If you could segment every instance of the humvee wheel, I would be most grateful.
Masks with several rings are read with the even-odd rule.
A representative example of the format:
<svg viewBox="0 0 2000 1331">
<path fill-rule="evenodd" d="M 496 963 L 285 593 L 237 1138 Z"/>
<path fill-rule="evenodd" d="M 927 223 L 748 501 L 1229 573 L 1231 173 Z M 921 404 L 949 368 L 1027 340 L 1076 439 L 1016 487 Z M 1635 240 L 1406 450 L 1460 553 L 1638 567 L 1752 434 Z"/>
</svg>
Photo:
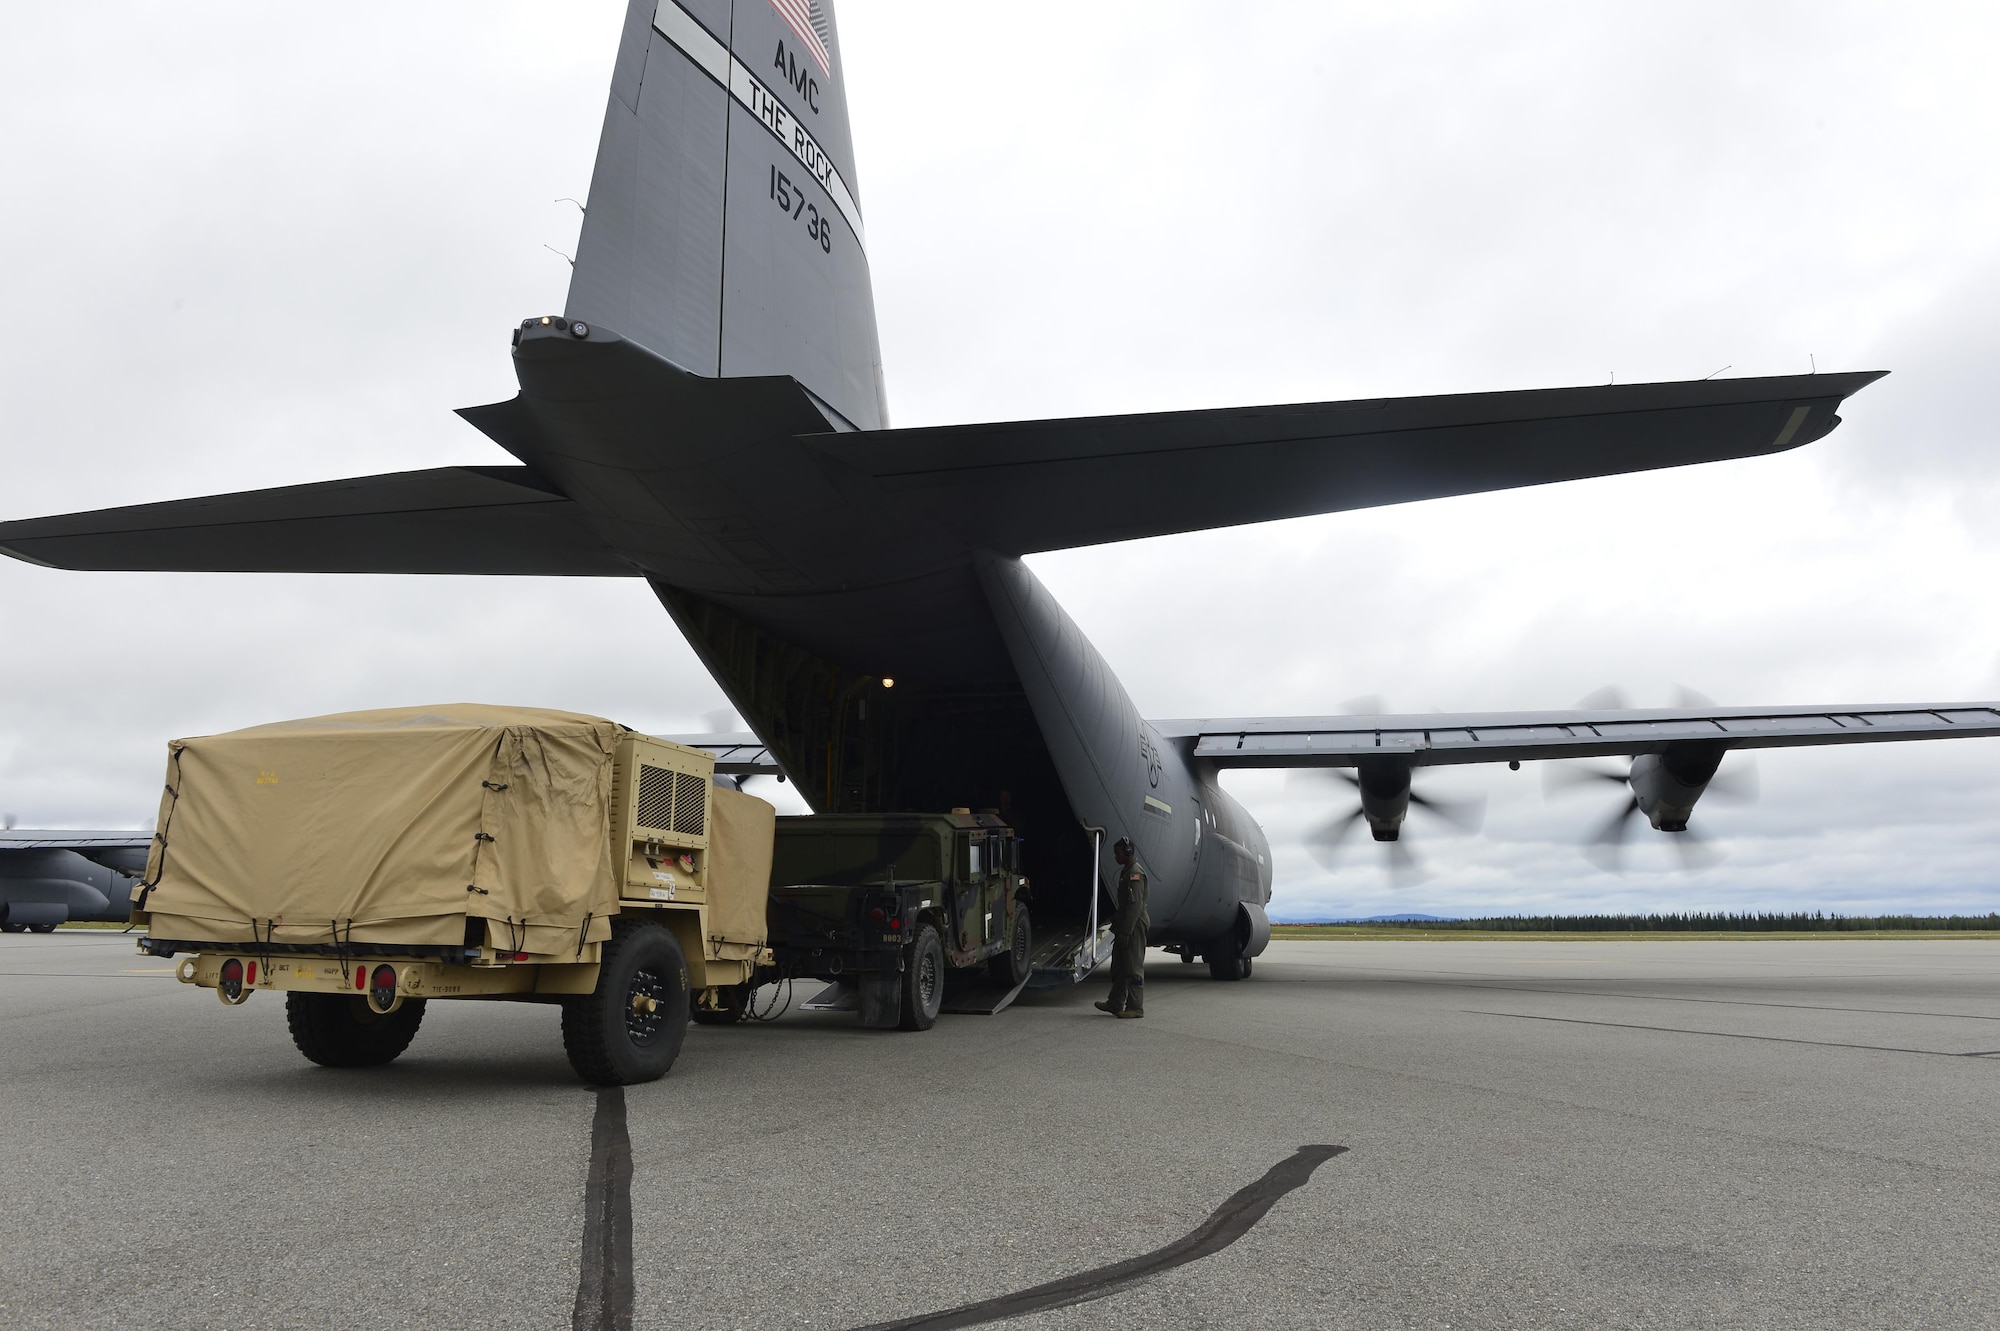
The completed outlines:
<svg viewBox="0 0 2000 1331">
<path fill-rule="evenodd" d="M 375 1012 L 364 997 L 292 991 L 286 994 L 287 1023 L 295 1046 L 308 1060 L 325 1067 L 347 1068 L 383 1065 L 397 1058 L 412 1042 L 424 1015 L 425 999 L 406 999 L 395 1011 L 385 1014 Z"/>
<path fill-rule="evenodd" d="M 697 1004 L 691 1007 L 692 1018 L 697 1024 L 712 1025 L 732 1025 L 743 1021 L 748 1000 L 748 985 L 717 986 L 716 996 L 720 1006 L 714 1009 L 703 1008 Z"/>
<path fill-rule="evenodd" d="M 941 1009 L 943 999 L 945 962 L 943 948 L 936 929 L 927 923 L 918 927 L 915 939 L 910 946 L 902 982 L 900 1029 L 908 1031 L 928 1030 L 932 1027 Z"/>
<path fill-rule="evenodd" d="M 1010 949 L 1006 952 L 989 960 L 989 973 L 992 983 L 1010 990 L 1027 978 L 1031 968 L 1032 948 L 1032 930 L 1029 913 L 1025 906 L 1017 905 Z"/>
<path fill-rule="evenodd" d="M 668 1071 L 681 1049 L 689 1019 L 689 977 L 682 950 L 671 932 L 658 923 L 614 921 L 612 938 L 602 946 L 599 986 L 590 994 L 563 1001 L 562 1026 L 565 1050 L 574 1070 L 584 1081 L 601 1085 L 627 1085 L 658 1079 Z"/>
</svg>

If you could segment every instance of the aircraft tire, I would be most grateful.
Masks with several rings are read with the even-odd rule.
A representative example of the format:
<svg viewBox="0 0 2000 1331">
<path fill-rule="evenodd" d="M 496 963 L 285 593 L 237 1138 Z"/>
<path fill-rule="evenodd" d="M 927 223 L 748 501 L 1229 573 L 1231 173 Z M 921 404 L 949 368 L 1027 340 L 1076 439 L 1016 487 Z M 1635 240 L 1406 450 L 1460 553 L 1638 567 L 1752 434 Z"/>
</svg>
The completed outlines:
<svg viewBox="0 0 2000 1331">
<path fill-rule="evenodd" d="M 40 934 L 51 934 L 56 931 L 57 926 L 52 923 L 47 924 L 32 924 L 25 927 L 32 932 Z"/>
<path fill-rule="evenodd" d="M 712 1010 L 703 1008 L 697 1005 L 691 1007 L 691 1015 L 694 1022 L 703 1025 L 724 1026 L 736 1024 L 743 1021 L 748 1000 L 748 985 L 718 986 L 718 998 L 722 1006 Z"/>
<path fill-rule="evenodd" d="M 658 923 L 614 921 L 612 938 L 602 946 L 599 986 L 591 993 L 563 1001 L 562 1027 L 565 1052 L 580 1079 L 595 1085 L 630 1085 L 659 1079 L 670 1069 L 682 1047 L 690 1017 L 689 974 L 681 946 L 670 931 Z"/>
<path fill-rule="evenodd" d="M 1251 967 L 1249 960 L 1240 955 L 1241 941 L 1232 933 L 1211 946 L 1206 955 L 1212 981 L 1236 981 L 1248 978 Z"/>
<path fill-rule="evenodd" d="M 0 924 L 0 932 L 9 933 L 20 933 L 25 932 L 28 926 L 20 924 L 6 923 L 8 924 Z"/>
<path fill-rule="evenodd" d="M 1008 951 L 989 960 L 989 975 L 992 983 L 1010 990 L 1027 978 L 1032 965 L 1033 945 L 1031 921 L 1026 907 L 1017 905 L 1014 926 Z"/>
<path fill-rule="evenodd" d="M 286 994 L 287 1023 L 295 1046 L 308 1060 L 325 1067 L 346 1068 L 377 1066 L 390 1063 L 408 1048 L 424 1016 L 425 999 L 406 999 L 395 1011 L 385 1014 L 375 1012 L 363 997 L 293 991 Z"/>
<path fill-rule="evenodd" d="M 900 1029 L 907 1031 L 929 1030 L 933 1025 L 941 1009 L 944 995 L 945 961 L 943 947 L 935 927 L 929 924 L 920 924 L 908 954 L 908 962 L 902 978 Z"/>
</svg>

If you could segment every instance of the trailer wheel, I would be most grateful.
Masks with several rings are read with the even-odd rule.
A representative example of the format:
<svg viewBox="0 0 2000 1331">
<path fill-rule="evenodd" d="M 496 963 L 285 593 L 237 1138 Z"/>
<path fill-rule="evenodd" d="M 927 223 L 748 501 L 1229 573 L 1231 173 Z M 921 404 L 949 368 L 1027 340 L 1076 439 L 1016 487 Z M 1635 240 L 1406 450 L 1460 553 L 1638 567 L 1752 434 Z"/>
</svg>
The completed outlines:
<svg viewBox="0 0 2000 1331">
<path fill-rule="evenodd" d="M 937 930 L 930 924 L 921 924 L 910 947 L 902 982 L 900 1029 L 908 1031 L 928 1030 L 932 1027 L 941 1009 L 944 991 L 945 956 Z"/>
<path fill-rule="evenodd" d="M 294 991 L 286 993 L 287 1022 L 294 1044 L 307 1059 L 320 1066 L 342 1068 L 377 1066 L 391 1062 L 407 1049 L 414 1038 L 423 1017 L 426 1000 L 406 999 L 395 1011 L 385 1014 L 374 1011 L 364 997 Z"/>
<path fill-rule="evenodd" d="M 692 1019 L 698 1024 L 711 1025 L 734 1025 L 744 1020 L 749 985 L 716 986 L 716 995 L 719 1005 L 716 1009 L 705 1009 L 698 1005 L 691 1006 Z"/>
<path fill-rule="evenodd" d="M 626 1085 L 655 1080 L 666 1074 L 680 1051 L 689 1021 L 689 976 L 683 953 L 673 934 L 660 924 L 614 922 L 612 938 L 603 945 L 599 983 L 593 993 L 563 1001 L 562 1025 L 565 1051 L 575 1071 L 584 1081 L 601 1085 Z"/>
<path fill-rule="evenodd" d="M 1017 906 L 1009 951 L 989 960 L 989 974 L 992 982 L 1010 990 L 1027 978 L 1031 968 L 1032 948 L 1032 928 L 1028 910 L 1023 906 Z"/>
</svg>

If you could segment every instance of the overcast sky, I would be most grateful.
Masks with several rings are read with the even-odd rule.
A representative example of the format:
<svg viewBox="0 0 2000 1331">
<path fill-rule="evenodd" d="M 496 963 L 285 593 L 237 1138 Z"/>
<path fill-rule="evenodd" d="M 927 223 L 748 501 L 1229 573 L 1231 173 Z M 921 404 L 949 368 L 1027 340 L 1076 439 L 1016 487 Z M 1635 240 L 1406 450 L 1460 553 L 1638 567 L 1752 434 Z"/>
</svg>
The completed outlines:
<svg viewBox="0 0 2000 1331">
<path fill-rule="evenodd" d="M 1400 710 L 1559 708 L 1608 683 L 1659 706 L 1682 684 L 1733 705 L 2000 698 L 2000 427 L 1987 403 L 2000 336 L 2000 10 L 1977 4 L 1010 3 L 846 0 L 838 9 L 892 412 L 897 425 L 1648 380 L 1887 367 L 1826 441 L 1778 457 L 1068 552 L 1031 561 L 1152 716 L 1325 713 L 1372 694 Z M 585 197 L 623 0 L 290 6 L 190 3 L 17 6 L 0 56 L 1 518 L 428 466 L 509 460 L 450 411 L 512 395 L 509 325 L 560 305 L 579 218 L 558 196 Z M 338 710 L 469 698 L 597 712 L 648 730 L 697 730 L 725 701 L 638 581 L 78 574 L 0 561 L 0 803 L 26 826 L 148 824 L 168 737 Z M 2000 906 L 2000 740 L 1765 754 L 1758 804 L 1699 808 L 1723 859 L 1691 874 L 1648 832 L 1620 876 L 1597 871 L 1576 850 L 1617 792 L 1547 801 L 1534 770 L 1420 773 L 1419 790 L 1488 799 L 1484 834 L 1449 838 L 1411 822 L 1430 880 L 1396 888 L 1365 843 L 1329 873 L 1301 845 L 1341 797 L 1260 773 L 1226 778 L 1273 837 L 1280 916 L 1667 908 L 1982 911 Z"/>
</svg>

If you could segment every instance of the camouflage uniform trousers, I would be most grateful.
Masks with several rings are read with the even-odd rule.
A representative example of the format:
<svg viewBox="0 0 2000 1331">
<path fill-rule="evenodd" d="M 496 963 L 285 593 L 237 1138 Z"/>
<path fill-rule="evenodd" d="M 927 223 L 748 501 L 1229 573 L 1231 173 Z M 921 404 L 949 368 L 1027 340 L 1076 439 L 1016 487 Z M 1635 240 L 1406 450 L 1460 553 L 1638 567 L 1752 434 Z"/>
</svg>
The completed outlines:
<svg viewBox="0 0 2000 1331">
<path fill-rule="evenodd" d="M 1143 1012 L 1144 967 L 1149 921 L 1147 910 L 1147 876 L 1135 860 L 1121 871 L 1118 888 L 1117 912 L 1113 924 L 1115 941 L 1112 959 L 1111 988 L 1107 1002 L 1112 1011 Z"/>
</svg>

